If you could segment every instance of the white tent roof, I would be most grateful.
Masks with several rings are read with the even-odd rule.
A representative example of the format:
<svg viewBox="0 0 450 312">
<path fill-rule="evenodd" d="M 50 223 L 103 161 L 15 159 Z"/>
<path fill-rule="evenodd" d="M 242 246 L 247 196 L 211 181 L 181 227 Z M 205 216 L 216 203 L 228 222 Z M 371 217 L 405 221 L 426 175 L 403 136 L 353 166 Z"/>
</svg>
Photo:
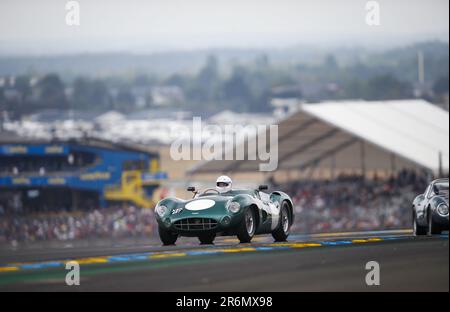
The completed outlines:
<svg viewBox="0 0 450 312">
<path fill-rule="evenodd" d="M 364 167 L 369 170 L 383 168 L 392 167 L 394 162 L 401 167 L 414 167 L 425 168 L 437 172 L 441 164 L 443 171 L 449 171 L 449 113 L 441 108 L 422 100 L 378 101 L 377 102 L 355 101 L 327 102 L 315 104 L 303 104 L 300 110 L 279 123 L 279 144 L 278 148 L 279 164 L 278 169 L 303 169 L 315 166 L 334 155 L 338 162 L 337 167 L 346 168 Z M 194 174 L 198 173 L 258 171 L 260 161 L 211 161 L 200 164 L 190 171 Z"/>
<path fill-rule="evenodd" d="M 436 171 L 439 167 L 439 154 L 442 153 L 442 161 L 443 169 L 447 171 L 449 167 L 449 113 L 438 107 L 422 100 L 406 100 L 400 101 L 366 102 L 334 102 L 304 105 L 302 109 L 306 112 L 318 118 L 372 143 L 384 149 L 414 162 L 426 168 Z"/>
</svg>

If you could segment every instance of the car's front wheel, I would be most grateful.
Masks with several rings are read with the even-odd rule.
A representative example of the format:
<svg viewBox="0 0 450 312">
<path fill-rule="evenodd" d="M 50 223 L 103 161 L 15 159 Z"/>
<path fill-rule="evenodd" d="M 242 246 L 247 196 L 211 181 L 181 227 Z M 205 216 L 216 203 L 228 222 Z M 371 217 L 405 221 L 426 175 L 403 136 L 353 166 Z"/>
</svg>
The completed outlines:
<svg viewBox="0 0 450 312">
<path fill-rule="evenodd" d="M 417 215 L 414 211 L 413 213 L 413 231 L 415 236 L 422 236 L 427 234 L 427 227 L 421 226 L 418 224 Z"/>
<path fill-rule="evenodd" d="M 178 234 L 171 232 L 167 230 L 160 226 L 158 228 L 160 238 L 164 246 L 165 245 L 174 245 L 177 240 L 178 236 Z"/>
<path fill-rule="evenodd" d="M 289 212 L 289 208 L 288 203 L 284 202 L 283 202 L 280 213 L 280 223 L 276 230 L 272 232 L 272 235 L 276 242 L 282 242 L 286 241 L 289 235 L 290 231 L 290 227 L 292 223 L 291 216 Z"/>
<path fill-rule="evenodd" d="M 250 243 L 256 231 L 256 217 L 254 211 L 250 208 L 245 212 L 244 217 L 238 229 L 237 235 L 240 242 L 241 243 Z"/>
<path fill-rule="evenodd" d="M 214 240 L 216 236 L 214 233 L 212 234 L 203 234 L 198 237 L 201 244 L 204 245 L 213 244 Z"/>
<path fill-rule="evenodd" d="M 443 232 L 442 231 L 441 227 L 433 222 L 432 212 L 430 208 L 428 211 L 428 235 L 430 236 L 435 235 L 439 235 Z"/>
</svg>

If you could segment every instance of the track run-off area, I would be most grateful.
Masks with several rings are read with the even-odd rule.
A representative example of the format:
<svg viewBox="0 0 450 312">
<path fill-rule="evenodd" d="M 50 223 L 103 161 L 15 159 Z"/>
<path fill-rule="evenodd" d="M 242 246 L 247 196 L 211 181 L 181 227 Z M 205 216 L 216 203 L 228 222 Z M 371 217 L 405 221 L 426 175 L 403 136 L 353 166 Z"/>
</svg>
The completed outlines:
<svg viewBox="0 0 450 312">
<path fill-rule="evenodd" d="M 239 244 L 235 238 L 221 237 L 217 238 L 214 245 L 199 245 L 196 239 L 181 239 L 176 246 L 161 246 L 157 243 L 132 246 L 81 247 L 14 250 L 3 251 L 0 255 L 0 291 L 449 291 L 449 258 L 448 235 L 429 237 L 414 237 L 410 230 L 368 232 L 333 233 L 306 235 L 291 235 L 286 243 L 273 243 L 271 236 L 256 236 L 250 244 Z M 76 261 L 80 266 L 80 286 L 66 286 L 66 262 Z M 380 264 L 380 286 L 367 286 L 366 281 L 366 264 L 372 260 Z"/>
</svg>

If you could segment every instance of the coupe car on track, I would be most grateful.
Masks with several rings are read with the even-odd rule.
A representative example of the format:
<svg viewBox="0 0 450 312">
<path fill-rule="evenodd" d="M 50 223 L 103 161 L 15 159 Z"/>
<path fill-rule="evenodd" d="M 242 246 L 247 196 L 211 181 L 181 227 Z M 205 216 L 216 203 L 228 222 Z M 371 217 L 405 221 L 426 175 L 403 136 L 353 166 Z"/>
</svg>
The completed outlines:
<svg viewBox="0 0 450 312">
<path fill-rule="evenodd" d="M 449 178 L 445 179 L 439 179 L 430 183 L 425 192 L 425 193 L 418 196 L 414 199 L 412 207 L 413 209 L 413 226 L 415 235 L 435 235 L 440 234 L 444 231 L 449 229 Z"/>
<path fill-rule="evenodd" d="M 174 244 L 179 236 L 198 237 L 202 244 L 212 244 L 217 235 L 228 236 L 237 235 L 241 243 L 249 243 L 255 234 L 271 234 L 276 241 L 285 241 L 289 235 L 289 231 L 294 219 L 293 205 L 290 197 L 285 193 L 276 191 L 269 194 L 264 192 L 269 187 L 261 185 L 258 189 L 242 190 L 232 190 L 222 193 L 215 189 L 208 189 L 200 193 L 194 188 L 187 189 L 195 194 L 192 200 L 183 200 L 176 198 L 168 198 L 159 202 L 155 209 L 159 230 L 160 239 L 165 246 Z"/>
</svg>

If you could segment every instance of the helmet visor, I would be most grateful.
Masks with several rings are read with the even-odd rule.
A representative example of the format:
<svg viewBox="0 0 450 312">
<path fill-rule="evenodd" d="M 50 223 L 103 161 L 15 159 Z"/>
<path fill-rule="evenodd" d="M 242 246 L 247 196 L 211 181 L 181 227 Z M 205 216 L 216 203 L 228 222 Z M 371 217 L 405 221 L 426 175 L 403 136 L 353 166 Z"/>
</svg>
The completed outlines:
<svg viewBox="0 0 450 312">
<path fill-rule="evenodd" d="M 225 187 L 227 187 L 231 184 L 230 183 L 224 182 L 218 182 L 217 185 L 217 187 L 223 187 L 221 188 Z"/>
</svg>

